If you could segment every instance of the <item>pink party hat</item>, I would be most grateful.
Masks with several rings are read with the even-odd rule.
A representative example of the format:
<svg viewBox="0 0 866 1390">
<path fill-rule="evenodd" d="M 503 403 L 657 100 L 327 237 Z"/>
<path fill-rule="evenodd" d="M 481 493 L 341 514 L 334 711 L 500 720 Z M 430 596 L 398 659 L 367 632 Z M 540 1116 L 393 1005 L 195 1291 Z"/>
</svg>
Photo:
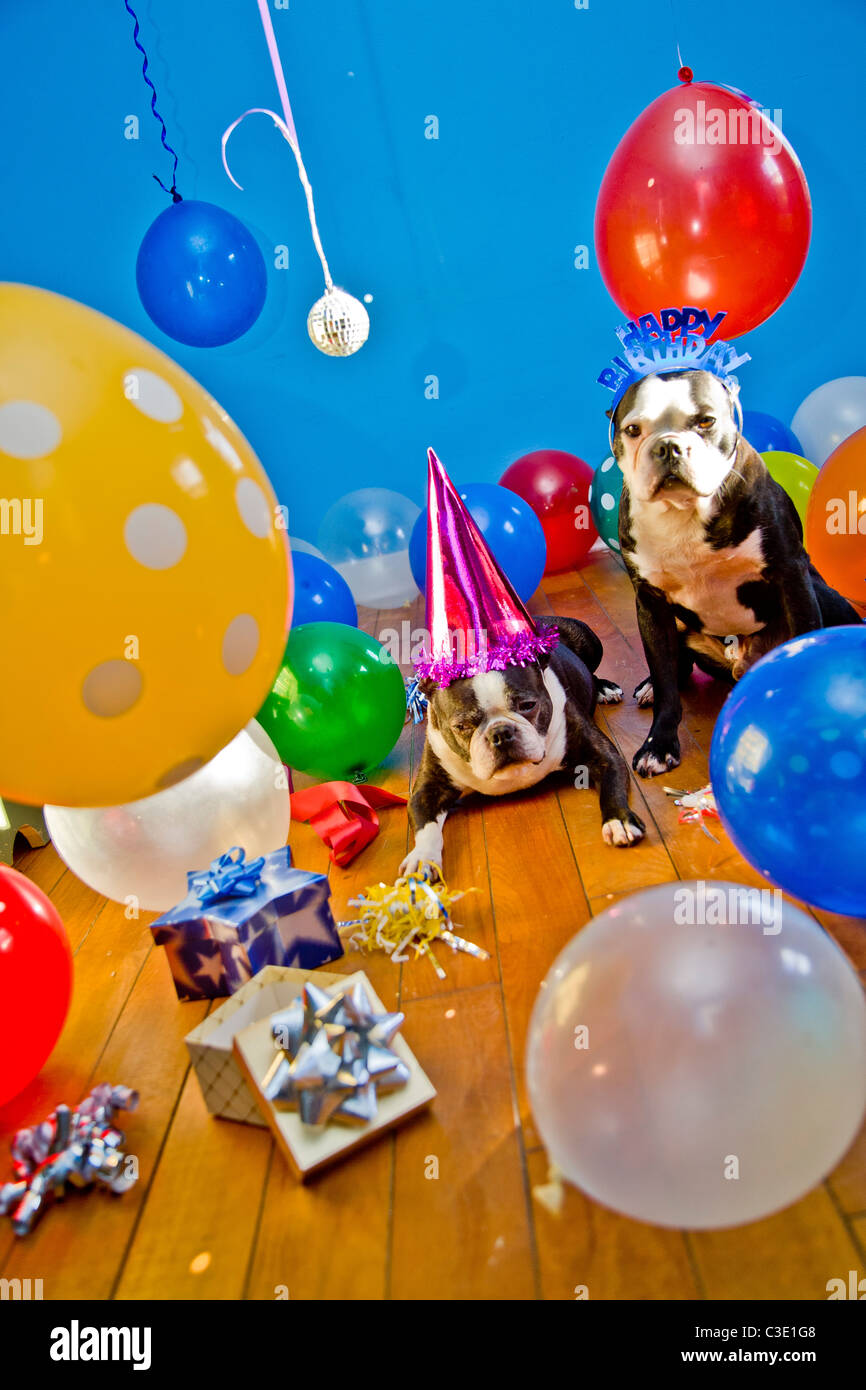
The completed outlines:
<svg viewBox="0 0 866 1390">
<path fill-rule="evenodd" d="M 558 644 L 558 631 L 535 623 L 489 549 L 483 535 L 431 447 L 428 451 L 428 516 L 426 594 L 426 623 L 430 644 L 415 665 L 419 678 L 430 677 L 441 687 L 455 680 L 536 660 Z"/>
</svg>

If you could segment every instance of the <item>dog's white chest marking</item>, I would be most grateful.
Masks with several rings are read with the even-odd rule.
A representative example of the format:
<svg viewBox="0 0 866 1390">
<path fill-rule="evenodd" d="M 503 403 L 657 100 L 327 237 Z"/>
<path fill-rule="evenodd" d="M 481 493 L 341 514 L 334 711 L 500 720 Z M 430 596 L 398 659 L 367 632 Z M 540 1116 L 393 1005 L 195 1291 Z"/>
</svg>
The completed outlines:
<svg viewBox="0 0 866 1390">
<path fill-rule="evenodd" d="M 533 786 L 561 767 L 565 757 L 567 735 L 565 712 L 566 697 L 564 689 L 554 672 L 548 667 L 543 674 L 543 680 L 553 705 L 552 717 L 544 742 L 544 756 L 540 762 L 519 764 L 502 770 L 496 776 L 484 779 L 475 776 L 469 764 L 458 756 L 448 745 L 440 732 L 428 724 L 427 738 L 441 765 L 455 784 L 467 791 L 474 791 L 491 796 L 499 796 Z M 474 692 L 482 708 L 495 707 L 494 701 L 501 698 L 503 678 L 501 673 L 491 672 L 488 676 L 475 676 Z"/>
<path fill-rule="evenodd" d="M 716 550 L 705 540 L 703 519 L 698 508 L 679 509 L 654 503 L 632 511 L 631 530 L 637 546 L 632 557 L 640 575 L 650 584 L 664 592 L 671 601 L 697 614 L 706 633 L 720 636 L 753 634 L 763 628 L 752 609 L 742 605 L 737 598 L 737 587 L 747 582 L 760 579 L 765 564 L 760 527 L 756 529 L 738 545 Z"/>
</svg>

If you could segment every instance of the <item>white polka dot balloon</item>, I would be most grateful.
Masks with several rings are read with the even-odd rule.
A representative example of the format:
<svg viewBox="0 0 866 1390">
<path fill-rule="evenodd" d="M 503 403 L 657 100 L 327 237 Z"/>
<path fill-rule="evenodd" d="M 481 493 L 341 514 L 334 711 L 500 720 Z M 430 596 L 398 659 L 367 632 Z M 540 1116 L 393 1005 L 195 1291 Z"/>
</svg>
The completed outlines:
<svg viewBox="0 0 866 1390">
<path fill-rule="evenodd" d="M 618 554 L 620 550 L 618 531 L 619 504 L 623 485 L 623 476 L 619 465 L 611 455 L 603 460 L 595 471 L 589 491 L 590 510 L 600 537 L 611 550 Z"/>
<path fill-rule="evenodd" d="M 0 794 L 14 800 L 74 806 L 116 805 L 154 794 L 208 762 L 257 712 L 282 658 L 288 623 L 291 578 L 286 537 L 267 477 L 243 436 L 219 405 L 170 359 L 135 334 L 87 307 L 31 286 L 0 284 L 0 466 L 3 478 L 3 641 L 5 665 L 0 704 Z"/>
</svg>

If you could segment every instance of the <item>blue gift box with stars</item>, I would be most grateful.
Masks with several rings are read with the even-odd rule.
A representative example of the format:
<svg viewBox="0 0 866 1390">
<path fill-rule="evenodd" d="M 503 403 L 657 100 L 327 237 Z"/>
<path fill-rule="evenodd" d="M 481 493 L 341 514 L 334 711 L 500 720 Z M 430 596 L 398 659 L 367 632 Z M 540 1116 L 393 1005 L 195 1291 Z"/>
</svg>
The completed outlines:
<svg viewBox="0 0 866 1390">
<path fill-rule="evenodd" d="M 330 888 L 326 876 L 292 867 L 290 847 L 286 846 L 248 863 L 242 849 L 236 846 L 213 862 L 207 871 L 188 873 L 188 895 L 151 925 L 155 943 L 165 948 L 179 999 L 188 1000 L 226 996 L 235 992 L 267 964 L 312 970 L 343 955 L 343 948 L 329 904 Z"/>
</svg>

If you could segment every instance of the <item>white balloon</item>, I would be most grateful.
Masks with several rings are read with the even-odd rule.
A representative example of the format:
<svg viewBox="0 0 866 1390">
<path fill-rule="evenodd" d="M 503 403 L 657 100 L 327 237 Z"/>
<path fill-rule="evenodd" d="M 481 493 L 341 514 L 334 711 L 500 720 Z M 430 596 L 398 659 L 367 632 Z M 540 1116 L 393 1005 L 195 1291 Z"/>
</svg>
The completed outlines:
<svg viewBox="0 0 866 1390">
<path fill-rule="evenodd" d="M 372 607 L 385 608 L 398 608 L 418 592 L 411 569 L 408 550 L 339 563 L 334 566 L 347 583 L 356 602 Z"/>
<path fill-rule="evenodd" d="M 179 902 L 187 893 L 187 871 L 205 871 L 214 859 L 237 844 L 243 847 L 248 861 L 278 848 L 287 842 L 290 823 L 290 800 L 285 771 L 270 738 L 253 720 L 223 750 L 190 777 L 153 796 L 121 806 L 90 808 L 45 806 L 45 818 L 54 847 L 72 872 L 98 893 L 121 903 L 133 897 L 142 910 L 164 911 Z"/>
<path fill-rule="evenodd" d="M 803 454 L 820 468 L 836 447 L 858 429 L 866 424 L 866 376 L 849 376 L 833 380 L 813 390 L 800 405 L 790 426 L 803 447 Z"/>
<path fill-rule="evenodd" d="M 534 1007 L 528 1038 L 527 1079 L 533 1114 L 550 1158 L 572 1182 L 603 1204 L 636 1219 L 665 1226 L 712 1229 L 756 1220 L 802 1197 L 835 1166 L 859 1130 L 866 1105 L 866 1004 L 860 982 L 843 953 L 813 919 L 778 895 L 730 883 L 673 883 L 658 886 L 619 901 L 586 925 L 553 963 Z M 755 921 L 755 902 L 764 902 L 765 916 Z"/>
<path fill-rule="evenodd" d="M 409 542 L 420 508 L 407 497 L 388 489 L 363 488 L 346 495 L 333 504 L 321 523 L 318 539 L 325 558 L 346 580 L 357 603 L 373 607 L 388 608 L 401 606 L 418 593 L 409 562 Z"/>
</svg>

